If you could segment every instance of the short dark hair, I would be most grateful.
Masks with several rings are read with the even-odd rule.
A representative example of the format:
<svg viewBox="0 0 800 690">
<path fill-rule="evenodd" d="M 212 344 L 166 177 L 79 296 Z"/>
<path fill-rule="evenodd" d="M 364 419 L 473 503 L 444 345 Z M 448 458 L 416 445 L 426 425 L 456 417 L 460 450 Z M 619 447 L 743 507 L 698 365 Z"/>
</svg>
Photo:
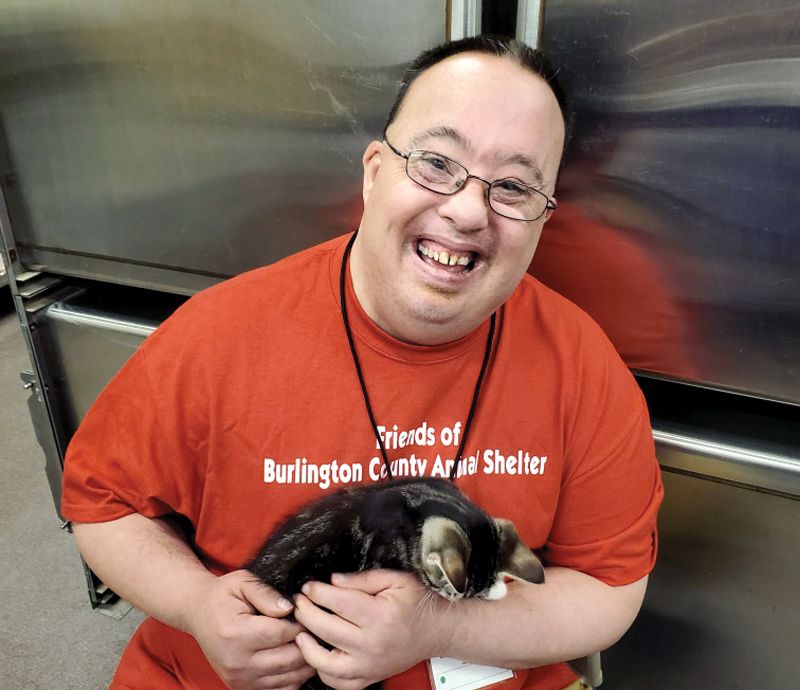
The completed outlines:
<svg viewBox="0 0 800 690">
<path fill-rule="evenodd" d="M 540 77 L 546 82 L 552 91 L 561 110 L 565 128 L 565 148 L 569 137 L 572 117 L 565 94 L 557 78 L 558 70 L 553 68 L 542 52 L 514 39 L 502 36 L 486 35 L 479 35 L 441 44 L 422 53 L 411 63 L 402 76 L 399 89 L 384 126 L 383 135 L 397 116 L 411 84 L 426 70 L 449 57 L 462 53 L 475 52 L 508 58 Z"/>
</svg>

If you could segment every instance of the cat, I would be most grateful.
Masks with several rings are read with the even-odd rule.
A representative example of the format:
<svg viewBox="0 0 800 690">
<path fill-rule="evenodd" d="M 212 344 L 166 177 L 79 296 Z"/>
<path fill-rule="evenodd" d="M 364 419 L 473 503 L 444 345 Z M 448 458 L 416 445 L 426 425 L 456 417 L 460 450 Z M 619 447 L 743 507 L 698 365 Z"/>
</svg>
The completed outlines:
<svg viewBox="0 0 800 690">
<path fill-rule="evenodd" d="M 331 574 L 385 568 L 415 573 L 431 591 L 451 601 L 466 598 L 500 599 L 506 594 L 506 578 L 544 583 L 544 571 L 541 561 L 520 541 L 512 521 L 490 516 L 464 496 L 452 481 L 434 478 L 415 478 L 345 488 L 317 499 L 278 525 L 248 570 L 289 600 L 310 580 L 329 582 Z M 302 686 L 302 690 L 321 690 L 327 687 L 315 676 Z"/>
</svg>

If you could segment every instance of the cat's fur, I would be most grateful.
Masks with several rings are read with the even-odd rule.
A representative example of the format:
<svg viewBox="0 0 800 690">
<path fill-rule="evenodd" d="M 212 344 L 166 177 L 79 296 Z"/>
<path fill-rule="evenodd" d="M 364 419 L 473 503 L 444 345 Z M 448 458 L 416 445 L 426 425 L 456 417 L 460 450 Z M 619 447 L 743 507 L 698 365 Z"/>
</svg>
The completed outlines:
<svg viewBox="0 0 800 690">
<path fill-rule="evenodd" d="M 506 595 L 505 577 L 540 583 L 544 581 L 544 570 L 538 558 L 520 542 L 513 524 L 507 520 L 493 518 L 467 499 L 452 482 L 442 479 L 422 478 L 345 488 L 316 500 L 279 524 L 248 569 L 262 581 L 290 600 L 310 580 L 329 582 L 331 574 L 386 568 L 415 573 L 433 591 L 451 600 L 467 597 L 496 599 Z M 304 690 L 325 687 L 316 676 L 303 686 Z"/>
</svg>

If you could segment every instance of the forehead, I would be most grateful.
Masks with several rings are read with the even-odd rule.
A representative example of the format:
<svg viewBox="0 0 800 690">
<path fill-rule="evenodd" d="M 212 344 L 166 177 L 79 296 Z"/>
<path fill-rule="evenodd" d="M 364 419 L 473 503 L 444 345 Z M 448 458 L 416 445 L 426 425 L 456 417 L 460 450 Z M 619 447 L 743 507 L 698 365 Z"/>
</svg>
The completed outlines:
<svg viewBox="0 0 800 690">
<path fill-rule="evenodd" d="M 489 163 L 499 160 L 531 160 L 536 162 L 548 177 L 554 177 L 560 160 L 564 134 L 563 120 L 556 98 L 542 78 L 507 58 L 474 53 L 465 53 L 448 58 L 425 71 L 411 85 L 395 120 L 390 128 L 392 138 L 402 137 L 401 145 L 423 146 L 435 142 L 447 141 L 450 148 L 477 161 Z"/>
</svg>

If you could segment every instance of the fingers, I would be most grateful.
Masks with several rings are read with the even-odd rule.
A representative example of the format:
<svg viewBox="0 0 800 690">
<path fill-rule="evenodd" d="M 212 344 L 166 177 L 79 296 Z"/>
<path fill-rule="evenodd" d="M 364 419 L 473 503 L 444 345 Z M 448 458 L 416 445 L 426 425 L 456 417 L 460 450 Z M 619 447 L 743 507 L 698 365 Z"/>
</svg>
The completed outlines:
<svg viewBox="0 0 800 690">
<path fill-rule="evenodd" d="M 344 690 L 361 688 L 379 678 L 385 678 L 409 667 L 426 656 L 429 645 L 425 640 L 416 645 L 419 633 L 414 626 L 424 587 L 416 577 L 403 573 L 382 571 L 332 578 L 333 585 L 317 582 L 306 583 L 302 594 L 295 597 L 295 618 L 308 630 L 296 636 L 296 643 L 305 661 L 317 670 L 321 679 L 330 686 Z M 317 639 L 334 646 L 329 651 Z"/>
<path fill-rule="evenodd" d="M 295 604 L 298 608 L 302 601 L 304 605 L 303 618 L 301 618 L 299 612 L 295 611 L 296 618 L 305 626 L 309 627 L 308 623 L 314 624 L 325 619 L 320 616 L 309 617 L 307 604 L 309 600 L 319 608 L 324 609 L 338 617 L 356 626 L 362 626 L 370 620 L 374 613 L 375 600 L 374 595 L 355 587 L 349 588 L 317 582 L 308 582 L 302 588 L 303 594 L 295 597 Z M 308 599 L 303 601 L 303 595 Z M 379 593 L 385 589 L 379 589 Z M 317 633 L 316 628 L 312 632 Z"/>
<path fill-rule="evenodd" d="M 261 644 L 265 647 L 272 647 L 285 644 L 293 641 L 295 636 L 304 628 L 294 621 L 278 620 L 290 614 L 294 608 L 293 604 L 283 597 L 278 592 L 264 584 L 248 573 L 249 577 L 243 578 L 240 583 L 240 593 L 255 611 L 264 615 L 247 617 L 244 622 L 248 629 L 248 633 L 253 636 L 254 641 Z"/>
<path fill-rule="evenodd" d="M 281 618 L 287 616 L 293 609 L 293 604 L 276 591 L 261 582 L 253 575 L 248 573 L 250 577 L 241 578 L 240 591 L 247 601 L 261 614 L 275 618 Z"/>
<path fill-rule="evenodd" d="M 286 644 L 268 649 L 240 652 L 235 649 L 227 649 L 209 661 L 228 687 L 235 689 L 245 688 L 251 690 L 255 687 L 264 688 L 280 688 L 294 685 L 299 686 L 305 680 L 317 672 L 306 663 L 298 647 L 293 641 Z"/>
<path fill-rule="evenodd" d="M 305 679 L 313 674 L 294 643 L 294 637 L 304 629 L 297 622 L 283 618 L 292 608 L 280 602 L 280 595 L 270 588 L 257 582 L 252 574 L 242 570 L 218 577 L 208 589 L 202 601 L 198 602 L 198 613 L 193 618 L 192 633 L 214 669 L 228 687 L 238 689 L 272 688 L 297 689 Z"/>
<path fill-rule="evenodd" d="M 302 653 L 316 670 L 321 680 L 326 686 L 343 690 L 361 690 L 375 681 L 378 677 L 371 677 L 359 673 L 353 668 L 352 659 L 346 654 L 337 649 L 326 650 L 309 633 L 303 633 L 298 636 L 297 643 Z"/>
<path fill-rule="evenodd" d="M 268 676 L 257 679 L 252 686 L 254 690 L 297 690 L 312 676 L 316 674 L 316 671 L 307 666 L 305 667 L 311 670 L 308 672 L 294 672 L 285 674 L 278 676 Z"/>
<path fill-rule="evenodd" d="M 323 597 L 321 601 L 314 601 L 301 594 L 296 597 L 295 601 L 296 605 L 295 614 L 297 621 L 319 638 L 335 647 L 341 648 L 358 633 L 359 626 L 338 611 L 342 609 L 346 611 L 356 608 L 343 606 L 338 603 L 333 605 L 337 606 L 338 610 L 322 602 L 327 600 L 330 604 L 331 599 Z M 303 587 L 309 591 L 318 591 L 317 588 Z M 327 585 L 321 586 L 334 589 Z"/>
<path fill-rule="evenodd" d="M 318 643 L 314 636 L 306 632 L 299 634 L 296 639 L 296 644 L 307 664 L 322 673 L 339 677 L 344 672 L 347 661 L 347 655 L 336 649 L 328 650 Z"/>
<path fill-rule="evenodd" d="M 387 589 L 402 586 L 421 586 L 419 579 L 415 576 L 401 571 L 382 569 L 376 569 L 347 574 L 334 574 L 331 578 L 331 583 L 340 588 L 357 590 L 370 595 L 375 595 Z"/>
<path fill-rule="evenodd" d="M 331 585 L 319 582 L 308 582 L 303 587 L 303 594 L 295 598 L 295 618 L 306 628 L 325 641 L 341 649 L 344 639 L 350 639 L 355 632 L 354 628 L 362 628 L 372 622 L 376 612 L 376 597 L 390 590 L 399 591 L 403 588 L 423 589 L 423 585 L 413 575 L 387 570 L 377 570 L 347 575 L 333 575 Z"/>
<path fill-rule="evenodd" d="M 240 627 L 240 634 L 245 635 L 252 641 L 251 643 L 255 649 L 269 649 L 292 642 L 298 633 L 305 629 L 299 622 L 281 620 L 264 616 L 247 616 L 240 619 L 238 623 Z"/>
<path fill-rule="evenodd" d="M 277 648 L 257 652 L 253 658 L 254 667 L 268 669 L 268 674 L 259 678 L 256 687 L 266 689 L 275 688 L 296 687 L 300 685 L 316 673 L 315 669 L 307 664 L 296 644 L 290 643 Z"/>
</svg>

